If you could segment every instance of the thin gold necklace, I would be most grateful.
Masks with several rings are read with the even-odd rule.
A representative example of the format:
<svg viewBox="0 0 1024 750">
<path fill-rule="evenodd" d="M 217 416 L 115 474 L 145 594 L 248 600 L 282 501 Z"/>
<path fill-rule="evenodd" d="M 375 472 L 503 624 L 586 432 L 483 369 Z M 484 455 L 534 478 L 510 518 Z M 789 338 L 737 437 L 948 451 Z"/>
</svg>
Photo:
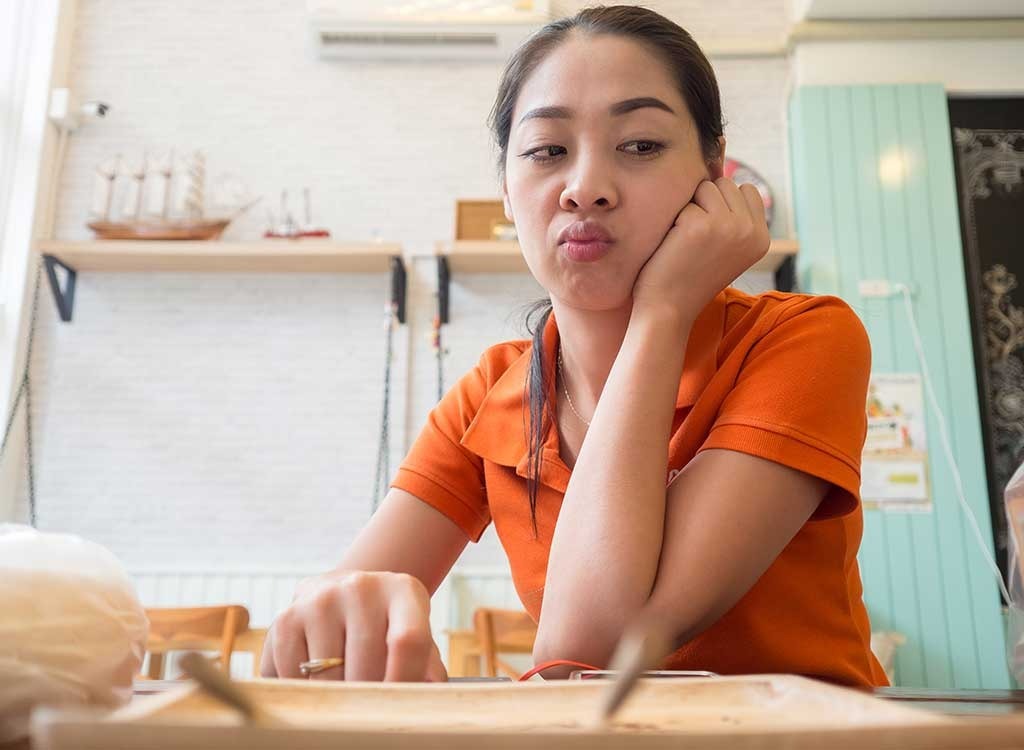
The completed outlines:
<svg viewBox="0 0 1024 750">
<path fill-rule="evenodd" d="M 558 370 L 563 383 L 563 390 L 569 406 L 574 415 L 583 423 L 588 427 L 591 425 L 591 422 L 582 417 L 582 415 L 576 410 L 568 390 L 564 373 L 563 358 L 562 360 L 561 348 L 559 347 L 557 358 Z"/>
</svg>

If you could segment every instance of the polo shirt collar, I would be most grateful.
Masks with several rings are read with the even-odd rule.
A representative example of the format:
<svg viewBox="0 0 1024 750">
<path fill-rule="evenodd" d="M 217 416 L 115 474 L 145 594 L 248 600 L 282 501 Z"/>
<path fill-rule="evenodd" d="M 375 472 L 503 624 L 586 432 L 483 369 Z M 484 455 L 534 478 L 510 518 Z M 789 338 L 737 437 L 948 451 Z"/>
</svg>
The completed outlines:
<svg viewBox="0 0 1024 750">
<path fill-rule="evenodd" d="M 512 363 L 489 390 L 461 440 L 461 444 L 478 455 L 497 464 L 515 468 L 519 476 L 528 477 L 528 449 L 527 434 L 529 415 L 525 389 L 532 351 L 532 343 Z M 676 410 L 693 406 L 717 369 L 717 353 L 723 333 L 725 320 L 725 294 L 723 290 L 700 312 L 691 329 L 676 401 Z M 571 472 L 560 458 L 557 431 L 552 424 L 547 433 L 542 450 L 541 482 L 564 492 Z M 548 318 L 543 332 L 544 366 L 549 385 L 548 404 L 554 400 L 554 374 L 558 332 L 553 312 Z"/>
</svg>

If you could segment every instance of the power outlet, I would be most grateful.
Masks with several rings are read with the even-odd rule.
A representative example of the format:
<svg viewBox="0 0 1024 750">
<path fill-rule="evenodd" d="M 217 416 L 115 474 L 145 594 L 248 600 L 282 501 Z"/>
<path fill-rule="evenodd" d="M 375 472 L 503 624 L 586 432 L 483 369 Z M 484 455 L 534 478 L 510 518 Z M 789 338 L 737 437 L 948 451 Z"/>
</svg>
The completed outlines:
<svg viewBox="0 0 1024 750">
<path fill-rule="evenodd" d="M 71 91 L 67 88 L 55 88 L 51 92 L 49 111 L 49 119 L 59 128 L 74 131 L 79 126 L 78 113 L 78 106 Z"/>
<path fill-rule="evenodd" d="M 882 279 L 874 280 L 859 280 L 858 285 L 859 295 L 863 298 L 885 298 L 893 296 L 895 292 L 893 286 L 888 280 Z"/>
</svg>

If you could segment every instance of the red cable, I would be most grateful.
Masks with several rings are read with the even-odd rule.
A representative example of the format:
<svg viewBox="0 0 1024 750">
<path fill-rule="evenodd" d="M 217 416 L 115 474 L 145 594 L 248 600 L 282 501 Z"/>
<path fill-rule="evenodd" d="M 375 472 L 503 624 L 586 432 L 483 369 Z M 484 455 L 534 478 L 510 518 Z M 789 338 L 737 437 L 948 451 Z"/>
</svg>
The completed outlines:
<svg viewBox="0 0 1024 750">
<path fill-rule="evenodd" d="M 570 660 L 550 660 L 537 665 L 518 678 L 518 681 L 524 681 L 528 680 L 533 676 L 553 666 L 565 665 L 578 667 L 585 670 L 598 671 L 597 667 Z"/>
</svg>

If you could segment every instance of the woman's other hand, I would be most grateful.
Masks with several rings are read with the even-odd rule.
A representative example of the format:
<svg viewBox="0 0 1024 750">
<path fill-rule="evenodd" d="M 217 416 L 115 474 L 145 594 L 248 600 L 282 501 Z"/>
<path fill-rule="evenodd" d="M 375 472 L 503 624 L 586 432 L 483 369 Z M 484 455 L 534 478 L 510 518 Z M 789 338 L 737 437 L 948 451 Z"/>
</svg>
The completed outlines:
<svg viewBox="0 0 1024 750">
<path fill-rule="evenodd" d="M 693 319 L 714 296 L 767 254 L 770 240 L 763 202 L 756 188 L 748 183 L 738 186 L 728 177 L 712 180 L 704 180 L 699 184 L 692 199 L 680 212 L 662 242 L 643 267 L 634 285 L 633 308 L 653 308 L 678 314 Z"/>
<path fill-rule="evenodd" d="M 447 674 L 431 634 L 429 618 L 430 596 L 424 584 L 414 576 L 402 573 L 350 571 L 309 578 L 300 585 L 293 603 L 277 617 L 268 632 L 261 663 L 261 675 L 265 677 L 301 678 L 299 665 L 309 659 L 344 657 L 344 665 L 310 675 L 310 679 L 360 681 L 447 681 Z"/>
</svg>

